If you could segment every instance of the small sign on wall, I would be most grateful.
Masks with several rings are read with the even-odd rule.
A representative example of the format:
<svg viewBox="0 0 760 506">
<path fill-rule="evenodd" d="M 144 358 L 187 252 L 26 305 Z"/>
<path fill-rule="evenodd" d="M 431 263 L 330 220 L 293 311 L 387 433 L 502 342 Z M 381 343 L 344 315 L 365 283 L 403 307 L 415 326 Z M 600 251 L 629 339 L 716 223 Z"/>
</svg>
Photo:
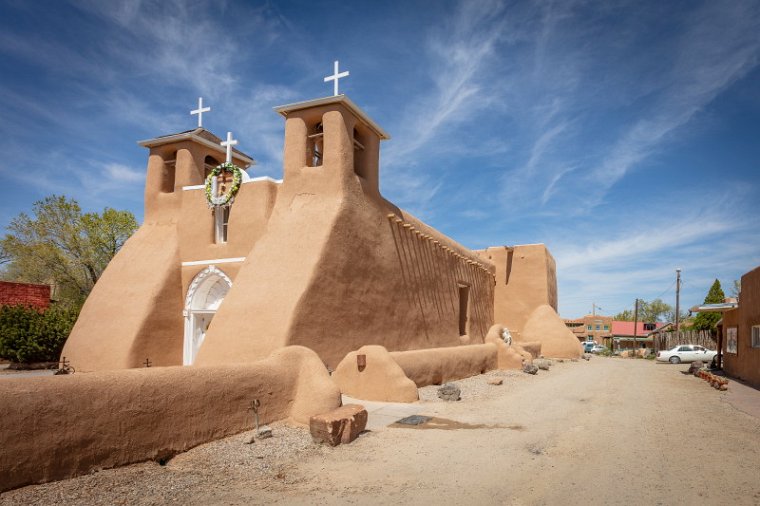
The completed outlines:
<svg viewBox="0 0 760 506">
<path fill-rule="evenodd" d="M 737 354 L 737 327 L 727 327 L 726 351 L 728 353 Z"/>
</svg>

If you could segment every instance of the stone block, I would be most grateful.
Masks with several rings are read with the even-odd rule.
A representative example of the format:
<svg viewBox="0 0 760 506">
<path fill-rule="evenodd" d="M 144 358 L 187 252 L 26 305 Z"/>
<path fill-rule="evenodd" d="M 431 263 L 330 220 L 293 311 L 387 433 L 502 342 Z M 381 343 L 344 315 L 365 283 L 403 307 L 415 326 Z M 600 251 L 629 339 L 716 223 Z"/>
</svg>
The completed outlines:
<svg viewBox="0 0 760 506">
<path fill-rule="evenodd" d="M 437 393 L 438 397 L 446 401 L 456 401 L 460 400 L 461 391 L 459 387 L 452 383 L 447 383 L 440 387 Z"/>
<path fill-rule="evenodd" d="M 532 364 L 525 364 L 523 368 L 523 372 L 533 375 L 537 374 L 538 370 L 538 367 Z"/>
<path fill-rule="evenodd" d="M 498 386 L 503 384 L 503 379 L 501 378 L 491 378 L 486 382 L 490 385 Z"/>
<path fill-rule="evenodd" d="M 352 442 L 365 429 L 369 415 L 363 406 L 355 404 L 348 404 L 329 412 L 310 417 L 310 431 L 313 441 L 321 443 L 325 443 L 331 446 L 335 446 Z"/>
</svg>

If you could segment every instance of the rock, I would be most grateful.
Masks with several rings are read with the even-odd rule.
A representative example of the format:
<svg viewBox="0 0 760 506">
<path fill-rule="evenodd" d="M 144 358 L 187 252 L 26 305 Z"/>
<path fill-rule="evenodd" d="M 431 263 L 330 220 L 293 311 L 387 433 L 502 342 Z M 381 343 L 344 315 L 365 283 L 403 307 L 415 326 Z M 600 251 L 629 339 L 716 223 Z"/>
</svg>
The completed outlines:
<svg viewBox="0 0 760 506">
<path fill-rule="evenodd" d="M 546 370 L 548 371 L 551 365 L 551 361 L 550 360 L 542 359 L 537 359 L 533 361 L 533 364 L 542 370 Z"/>
<path fill-rule="evenodd" d="M 525 364 L 523 367 L 523 372 L 534 375 L 538 373 L 538 367 L 532 364 Z"/>
<path fill-rule="evenodd" d="M 592 355 L 588 353 L 584 353 L 582 357 L 584 360 L 589 361 Z"/>
<path fill-rule="evenodd" d="M 272 437 L 272 430 L 269 426 L 263 425 L 265 426 L 262 426 L 258 429 L 257 434 L 258 439 L 266 439 Z"/>
<path fill-rule="evenodd" d="M 565 361 L 564 359 L 560 358 L 555 360 L 559 363 L 564 363 Z M 578 359 L 573 359 L 571 360 L 575 361 Z"/>
<path fill-rule="evenodd" d="M 503 379 L 501 378 L 492 378 L 487 381 L 487 383 L 490 385 L 498 386 L 503 384 Z"/>
<path fill-rule="evenodd" d="M 461 391 L 459 387 L 452 383 L 446 383 L 438 389 L 438 397 L 446 401 L 456 401 L 460 400 Z"/>
<path fill-rule="evenodd" d="M 361 432 L 365 429 L 368 417 L 368 413 L 363 406 L 355 404 L 348 404 L 327 413 L 313 416 L 310 419 L 310 431 L 313 441 L 319 443 L 326 443 L 332 446 L 349 443 L 356 439 Z"/>
<path fill-rule="evenodd" d="M 695 375 L 693 376 L 697 376 L 699 375 L 699 371 L 703 368 L 704 364 L 700 361 L 694 361 L 696 362 L 692 362 L 688 370 L 688 373 Z"/>
</svg>

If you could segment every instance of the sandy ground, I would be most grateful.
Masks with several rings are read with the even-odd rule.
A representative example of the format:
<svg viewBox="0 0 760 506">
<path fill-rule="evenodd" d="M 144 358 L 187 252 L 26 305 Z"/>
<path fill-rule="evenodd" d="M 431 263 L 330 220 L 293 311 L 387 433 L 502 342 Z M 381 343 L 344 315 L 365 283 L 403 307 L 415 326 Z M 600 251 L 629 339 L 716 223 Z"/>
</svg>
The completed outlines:
<svg viewBox="0 0 760 506">
<path fill-rule="evenodd" d="M 595 357 L 589 362 L 563 362 L 535 376 L 512 372 L 495 372 L 458 382 L 464 395 L 460 402 L 420 401 L 415 412 L 444 419 L 444 428 L 376 428 L 349 445 L 332 448 L 312 444 L 306 430 L 274 425 L 274 438 L 248 445 L 249 433 L 201 446 L 177 457 L 164 466 L 150 462 L 101 472 L 66 481 L 27 487 L 0 495 L 0 504 L 266 504 L 450 504 L 455 505 L 522 504 L 760 504 L 760 420 L 749 413 L 760 404 L 760 391 L 742 389 L 744 412 L 732 406 L 732 391 L 718 392 L 701 380 L 679 373 L 689 367 L 634 360 Z M 501 374 L 505 384 L 498 386 L 486 385 L 487 378 Z M 434 386 L 422 390 L 423 399 L 435 399 Z"/>
</svg>

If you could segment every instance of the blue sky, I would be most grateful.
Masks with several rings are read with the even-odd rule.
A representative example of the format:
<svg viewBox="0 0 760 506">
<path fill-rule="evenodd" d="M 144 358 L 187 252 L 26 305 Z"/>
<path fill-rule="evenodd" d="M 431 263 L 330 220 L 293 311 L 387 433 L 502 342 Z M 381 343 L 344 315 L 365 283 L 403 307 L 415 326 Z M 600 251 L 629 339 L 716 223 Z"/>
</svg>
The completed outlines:
<svg viewBox="0 0 760 506">
<path fill-rule="evenodd" d="M 381 190 L 385 196 L 470 248 L 545 242 L 556 258 L 561 316 L 576 317 L 589 312 L 595 301 L 607 315 L 632 307 L 634 298 L 674 300 L 675 268 L 683 268 L 682 306 L 700 304 L 715 277 L 727 286 L 760 262 L 760 3 L 753 1 L 655 2 L 627 1 L 404 1 L 394 2 L 48 1 L 0 0 L 0 226 L 51 193 L 73 196 L 86 210 L 129 209 L 141 219 L 146 153 L 135 141 L 193 128 L 197 120 L 189 115 L 200 95 L 213 110 L 204 116 L 204 125 L 221 137 L 231 129 L 243 150 L 258 159 L 251 175 L 281 177 L 283 120 L 271 110 L 274 106 L 333 94 L 331 84 L 323 82 L 336 58 L 351 75 L 340 82 L 343 91 L 392 135 L 381 150 Z"/>
</svg>

